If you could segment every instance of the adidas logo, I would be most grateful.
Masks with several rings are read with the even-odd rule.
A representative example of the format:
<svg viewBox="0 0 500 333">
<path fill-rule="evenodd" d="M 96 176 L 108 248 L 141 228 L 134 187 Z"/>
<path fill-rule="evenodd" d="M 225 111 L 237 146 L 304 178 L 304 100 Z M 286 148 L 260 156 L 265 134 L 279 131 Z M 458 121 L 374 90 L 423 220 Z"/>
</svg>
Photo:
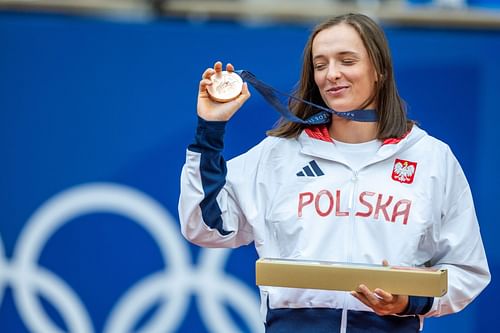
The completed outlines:
<svg viewBox="0 0 500 333">
<path fill-rule="evenodd" d="M 315 160 L 311 160 L 306 166 L 302 168 L 303 169 L 296 174 L 296 175 L 300 177 L 308 176 L 309 177 L 318 177 L 324 175 L 324 173 L 320 168 Z"/>
</svg>

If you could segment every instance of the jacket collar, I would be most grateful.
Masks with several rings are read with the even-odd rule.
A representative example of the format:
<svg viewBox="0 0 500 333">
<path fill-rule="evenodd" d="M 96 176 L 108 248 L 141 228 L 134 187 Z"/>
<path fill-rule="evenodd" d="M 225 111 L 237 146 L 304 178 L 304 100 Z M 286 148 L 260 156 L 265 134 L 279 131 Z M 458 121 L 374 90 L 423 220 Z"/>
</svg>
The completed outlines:
<svg viewBox="0 0 500 333">
<path fill-rule="evenodd" d="M 330 136 L 326 125 L 309 126 L 301 132 L 298 138 L 298 141 L 301 146 L 301 152 L 304 154 L 342 163 L 349 166 L 349 163 L 344 158 L 342 154 L 338 151 L 334 142 Z M 424 130 L 420 129 L 417 125 L 414 125 L 410 131 L 400 138 L 393 138 L 384 140 L 376 155 L 370 161 L 366 161 L 368 165 L 390 157 L 397 153 L 407 149 L 412 146 L 427 134 Z"/>
</svg>

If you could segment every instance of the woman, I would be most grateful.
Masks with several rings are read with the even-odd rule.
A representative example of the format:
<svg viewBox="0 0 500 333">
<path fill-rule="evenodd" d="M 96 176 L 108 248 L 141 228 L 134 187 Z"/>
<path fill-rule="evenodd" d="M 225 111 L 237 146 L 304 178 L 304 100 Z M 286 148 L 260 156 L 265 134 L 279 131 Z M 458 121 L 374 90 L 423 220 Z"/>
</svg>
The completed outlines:
<svg viewBox="0 0 500 333">
<path fill-rule="evenodd" d="M 333 115 L 329 124 L 312 126 L 282 120 L 263 141 L 247 152 L 226 163 L 221 155 L 225 124 L 250 96 L 246 83 L 239 98 L 226 103 L 212 102 L 207 92 L 211 74 L 223 70 L 220 62 L 204 72 L 199 86 L 198 109 L 199 121 L 195 143 L 188 147 L 186 163 L 182 171 L 179 211 L 183 235 L 195 244 L 208 247 L 236 247 L 254 242 L 260 257 L 289 258 L 377 264 L 384 262 L 404 266 L 421 266 L 448 269 L 448 294 L 438 298 L 393 295 L 381 289 L 370 290 L 362 284 L 352 293 L 330 291 L 269 287 L 261 287 L 262 314 L 268 332 L 415 332 L 420 329 L 424 317 L 441 315 L 459 311 L 472 301 L 491 280 L 469 187 L 460 165 L 446 144 L 430 136 L 408 119 L 395 85 L 389 49 L 383 31 L 373 20 L 361 14 L 346 14 L 322 23 L 313 31 L 305 48 L 302 74 L 296 96 L 340 112 L 375 109 L 377 122 L 360 122 Z M 304 119 L 316 113 L 316 108 L 295 101 L 290 104 L 291 112 Z M 226 70 L 233 71 L 233 65 L 227 64 Z"/>
</svg>

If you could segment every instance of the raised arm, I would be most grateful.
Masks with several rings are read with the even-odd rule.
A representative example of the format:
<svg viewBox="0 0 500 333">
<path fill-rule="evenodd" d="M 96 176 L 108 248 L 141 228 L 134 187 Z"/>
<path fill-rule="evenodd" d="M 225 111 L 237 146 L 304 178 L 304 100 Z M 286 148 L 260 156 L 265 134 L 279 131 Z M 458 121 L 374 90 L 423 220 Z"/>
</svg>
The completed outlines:
<svg viewBox="0 0 500 333">
<path fill-rule="evenodd" d="M 253 240 L 250 226 L 246 222 L 238 202 L 227 187 L 227 173 L 226 162 L 222 156 L 223 144 L 223 139 L 226 123 L 250 96 L 247 86 L 244 83 L 242 93 L 235 99 L 225 103 L 220 103 L 212 100 L 207 91 L 207 87 L 212 84 L 210 78 L 212 74 L 222 70 L 222 63 L 216 62 L 213 68 L 209 68 L 205 71 L 199 84 L 197 112 L 198 116 L 198 124 L 194 143 L 189 146 L 186 153 L 186 161 L 181 174 L 181 191 L 179 203 L 179 213 L 182 234 L 190 241 L 201 246 L 212 247 L 235 247 L 249 243 Z M 233 65 L 227 64 L 226 71 L 234 71 Z"/>
</svg>

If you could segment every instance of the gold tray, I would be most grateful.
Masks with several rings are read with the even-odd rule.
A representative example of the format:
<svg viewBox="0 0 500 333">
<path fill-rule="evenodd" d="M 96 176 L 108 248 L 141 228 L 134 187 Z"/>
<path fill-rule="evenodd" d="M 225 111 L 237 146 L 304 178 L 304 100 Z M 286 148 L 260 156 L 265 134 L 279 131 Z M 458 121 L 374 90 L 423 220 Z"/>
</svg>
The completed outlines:
<svg viewBox="0 0 500 333">
<path fill-rule="evenodd" d="M 256 261 L 256 285 L 268 286 L 345 291 L 355 290 L 360 284 L 364 284 L 371 290 L 380 288 L 392 294 L 437 297 L 445 295 L 447 291 L 447 269 L 438 269 L 390 266 L 344 263 L 323 261 L 284 259 L 262 258 Z"/>
</svg>

